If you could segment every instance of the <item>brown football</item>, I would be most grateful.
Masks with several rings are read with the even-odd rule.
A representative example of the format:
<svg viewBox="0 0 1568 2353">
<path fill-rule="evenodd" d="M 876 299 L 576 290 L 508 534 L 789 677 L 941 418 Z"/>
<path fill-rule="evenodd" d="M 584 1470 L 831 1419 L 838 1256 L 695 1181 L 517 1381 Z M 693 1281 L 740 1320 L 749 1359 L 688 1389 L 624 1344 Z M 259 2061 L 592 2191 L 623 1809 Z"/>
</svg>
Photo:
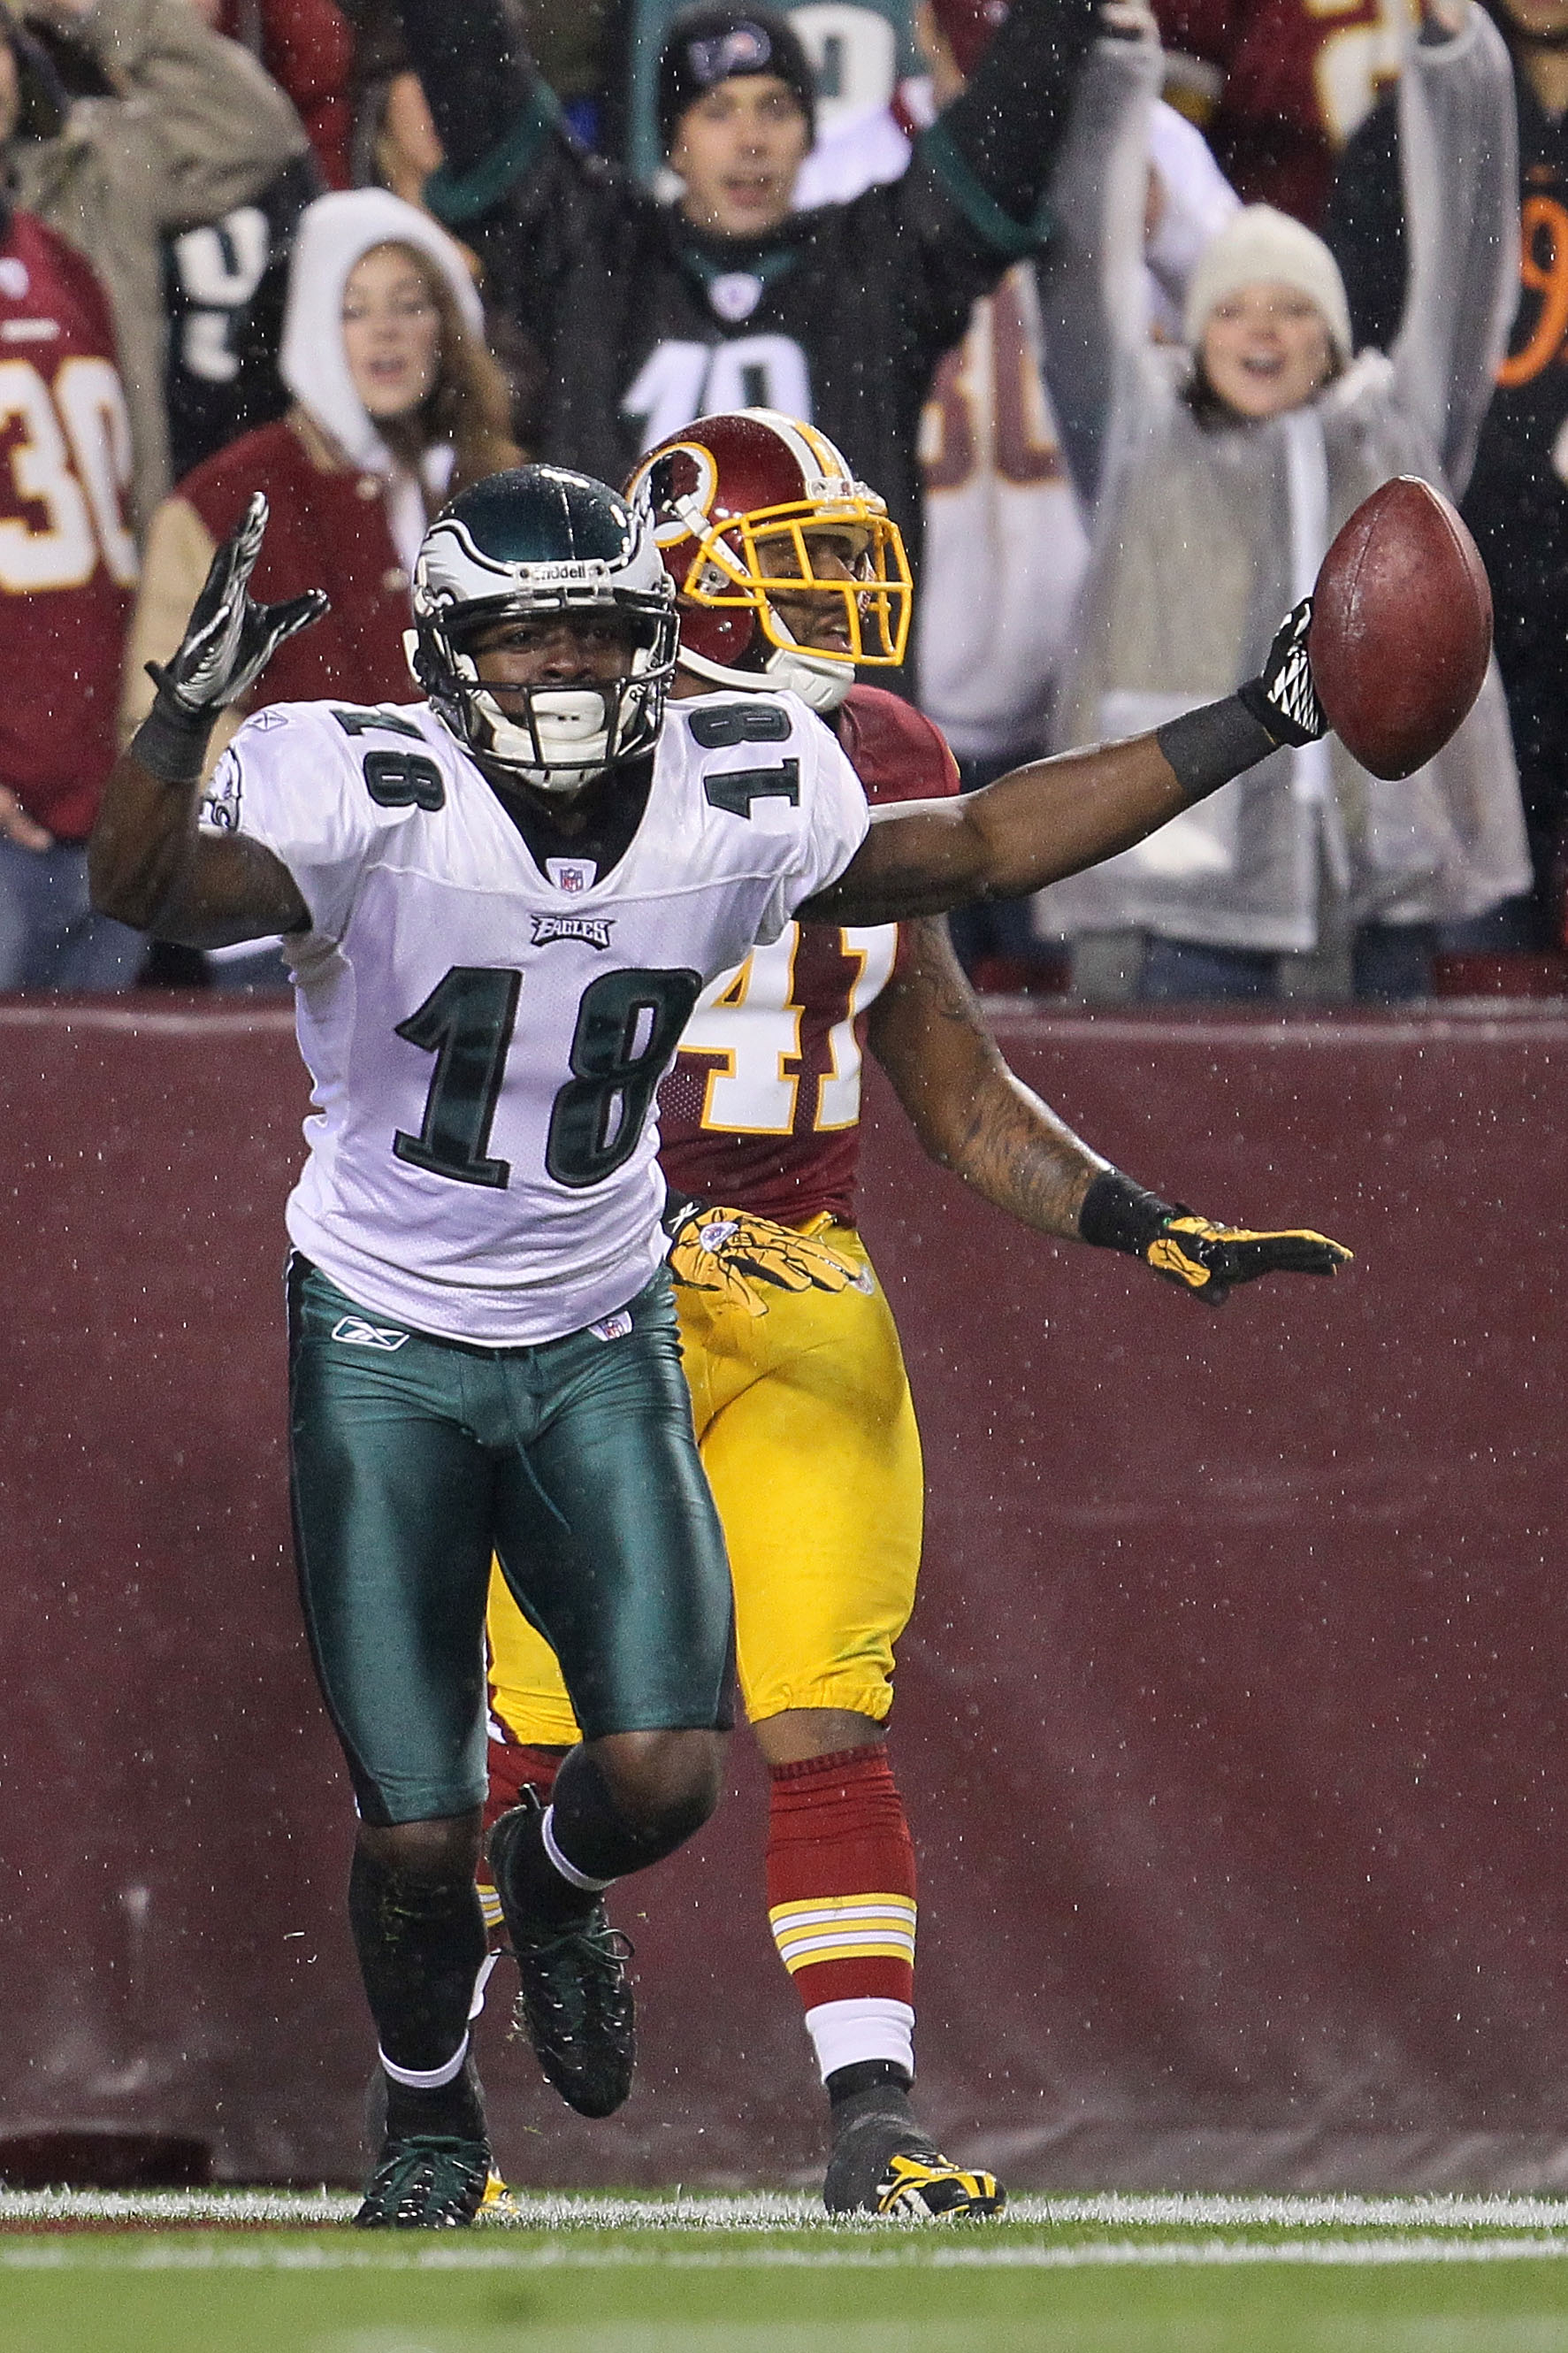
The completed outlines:
<svg viewBox="0 0 1568 2353">
<path fill-rule="evenodd" d="M 1451 502 L 1419 478 L 1400 475 L 1385 482 L 1358 507 L 1335 536 L 1318 575 L 1308 649 L 1314 682 L 1326 716 L 1352 755 L 1376 776 L 1404 778 L 1432 758 L 1454 733 L 1480 691 L 1491 648 L 1492 606 L 1488 578 L 1475 541 Z"/>
</svg>

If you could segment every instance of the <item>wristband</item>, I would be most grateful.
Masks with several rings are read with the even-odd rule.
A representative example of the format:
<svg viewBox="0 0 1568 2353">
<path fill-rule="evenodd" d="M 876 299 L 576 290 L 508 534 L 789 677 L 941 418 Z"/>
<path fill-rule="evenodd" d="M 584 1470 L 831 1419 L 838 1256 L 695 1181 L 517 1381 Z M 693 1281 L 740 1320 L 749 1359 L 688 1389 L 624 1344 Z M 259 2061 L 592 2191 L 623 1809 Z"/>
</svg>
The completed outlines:
<svg viewBox="0 0 1568 2353">
<path fill-rule="evenodd" d="M 659 1221 L 666 1235 L 673 1240 L 690 1215 L 699 1206 L 695 1198 L 681 1192 L 666 1180 L 666 1196 Z"/>
<path fill-rule="evenodd" d="M 162 669 L 150 662 L 145 667 L 160 689 L 152 708 L 133 736 L 128 748 L 140 765 L 159 780 L 174 786 L 186 786 L 200 782 L 211 734 L 219 712 L 216 707 L 189 711 L 168 691 Z"/>
<path fill-rule="evenodd" d="M 1172 719 L 1155 731 L 1155 741 L 1176 777 L 1189 804 L 1204 797 L 1279 749 L 1278 742 L 1237 694 Z"/>
<path fill-rule="evenodd" d="M 1116 1169 L 1106 1169 L 1094 1177 L 1079 1213 L 1079 1239 L 1093 1246 L 1114 1249 L 1141 1259 L 1173 1213 L 1173 1205 L 1143 1188 Z"/>
</svg>

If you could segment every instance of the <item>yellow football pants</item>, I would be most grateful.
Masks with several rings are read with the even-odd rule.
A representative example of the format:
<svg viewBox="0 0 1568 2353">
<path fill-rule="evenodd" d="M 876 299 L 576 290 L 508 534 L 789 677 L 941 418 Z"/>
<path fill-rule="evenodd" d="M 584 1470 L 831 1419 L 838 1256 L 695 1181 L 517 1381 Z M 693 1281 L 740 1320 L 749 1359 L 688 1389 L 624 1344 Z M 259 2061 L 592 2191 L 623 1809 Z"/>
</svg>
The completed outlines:
<svg viewBox="0 0 1568 2353">
<path fill-rule="evenodd" d="M 891 1312 L 879 1284 L 869 1292 L 773 1293 L 762 1318 L 677 1285 L 682 1351 L 701 1455 L 724 1528 L 734 1585 L 739 1677 L 747 1714 L 753 1722 L 798 1707 L 852 1710 L 881 1721 L 890 1709 L 893 1648 L 913 1608 L 921 1534 L 922 1470 L 913 1409 Z M 519 1611 L 499 1573 L 492 1572 L 488 1617 L 493 1709 L 517 1740 L 544 1746 L 572 1744 L 580 1736 L 552 1652 Z M 804 1229 L 869 1271 L 868 1260 L 857 1232 L 823 1216 Z"/>
</svg>

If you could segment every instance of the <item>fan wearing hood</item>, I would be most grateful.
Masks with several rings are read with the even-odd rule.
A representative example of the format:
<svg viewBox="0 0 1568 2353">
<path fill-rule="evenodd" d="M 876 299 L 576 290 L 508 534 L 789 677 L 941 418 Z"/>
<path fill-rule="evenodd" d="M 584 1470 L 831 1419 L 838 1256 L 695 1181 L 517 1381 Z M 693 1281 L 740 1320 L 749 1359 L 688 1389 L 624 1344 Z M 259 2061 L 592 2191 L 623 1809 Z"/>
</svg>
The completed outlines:
<svg viewBox="0 0 1568 2353">
<path fill-rule="evenodd" d="M 266 491 L 271 517 L 257 584 L 270 601 L 322 586 L 331 600 L 328 617 L 281 650 L 245 706 L 228 714 L 212 746 L 212 764 L 246 711 L 268 702 L 332 698 L 363 704 L 416 699 L 404 649 L 415 557 L 431 516 L 453 491 L 520 460 L 509 431 L 507 391 L 484 343 L 479 301 L 462 250 L 427 216 L 384 190 L 367 189 L 325 195 L 303 215 L 290 272 L 279 368 L 294 403 L 284 418 L 245 436 L 194 470 L 153 517 L 128 651 L 121 719 L 128 736 L 152 703 L 144 664 L 173 652 L 218 542 L 232 530 L 254 491 Z"/>
</svg>

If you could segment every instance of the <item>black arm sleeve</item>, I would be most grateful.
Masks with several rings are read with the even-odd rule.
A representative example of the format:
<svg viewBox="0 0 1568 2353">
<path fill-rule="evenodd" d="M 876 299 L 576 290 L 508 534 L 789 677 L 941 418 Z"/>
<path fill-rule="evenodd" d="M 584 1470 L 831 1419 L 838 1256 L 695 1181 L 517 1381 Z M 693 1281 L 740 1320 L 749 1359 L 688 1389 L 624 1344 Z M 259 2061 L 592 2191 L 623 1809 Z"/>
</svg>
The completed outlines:
<svg viewBox="0 0 1568 2353">
<path fill-rule="evenodd" d="M 921 142 L 921 153 L 973 225 L 1003 245 L 1012 230 L 1016 253 L 1037 246 L 1045 195 L 1066 131 L 1072 94 L 1079 69 L 1097 34 L 1097 0 L 1016 0 L 964 92 L 948 107 Z"/>
<path fill-rule="evenodd" d="M 1342 271 L 1349 301 L 1354 348 L 1368 344 L 1388 352 L 1398 333 L 1404 309 L 1406 278 L 1406 252 L 1396 103 L 1391 97 L 1376 107 L 1347 142 L 1333 178 L 1322 233 Z"/>
<path fill-rule="evenodd" d="M 426 93 L 446 154 L 445 174 L 458 180 L 510 139 L 519 121 L 537 107 L 542 88 L 530 58 L 522 16 L 516 0 L 463 0 L 459 7 L 448 0 L 401 0 L 401 16 L 411 58 Z"/>
</svg>

